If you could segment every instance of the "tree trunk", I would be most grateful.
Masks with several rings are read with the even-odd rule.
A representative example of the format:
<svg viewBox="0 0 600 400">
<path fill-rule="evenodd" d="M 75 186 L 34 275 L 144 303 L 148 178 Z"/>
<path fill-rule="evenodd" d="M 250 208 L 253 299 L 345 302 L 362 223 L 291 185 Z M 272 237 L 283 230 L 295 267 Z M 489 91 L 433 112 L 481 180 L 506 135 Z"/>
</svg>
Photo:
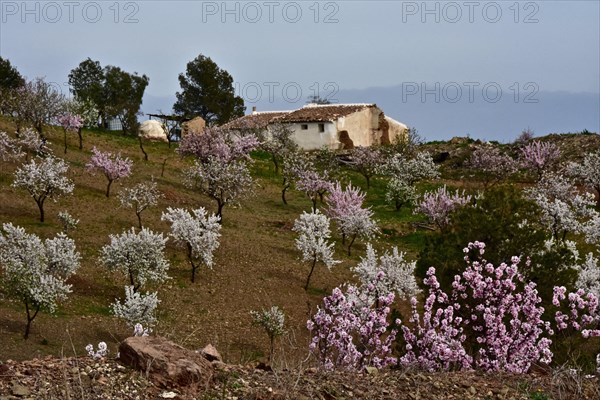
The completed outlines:
<svg viewBox="0 0 600 400">
<path fill-rule="evenodd" d="M 354 235 L 353 235 L 352 239 L 348 246 L 348 255 L 351 256 L 351 248 L 357 236 L 356 234 Z"/>
<path fill-rule="evenodd" d="M 147 161 L 148 161 L 148 155 L 144 149 L 143 146 L 142 139 L 140 136 L 139 139 L 140 148 L 142 151 L 144 155 L 144 160 Z"/>
<path fill-rule="evenodd" d="M 79 149 L 82 150 L 83 146 L 82 141 L 83 143 L 82 134 L 82 128 L 80 128 L 78 129 L 79 145 Z"/>
<path fill-rule="evenodd" d="M 27 301 L 25 301 L 25 304 L 27 316 L 27 324 L 25 329 L 24 338 L 24 339 L 28 339 L 30 331 L 31 324 L 37 315 L 39 311 L 40 307 L 38 306 L 37 305 L 34 313 L 32 317 L 31 315 L 29 305 Z"/>
<path fill-rule="evenodd" d="M 113 180 L 109 180 L 108 183 L 105 195 L 106 195 L 107 198 L 109 198 L 111 185 L 112 185 Z"/>
<path fill-rule="evenodd" d="M 68 153 L 67 152 L 67 131 L 66 129 L 62 129 L 64 130 L 64 154 Z"/>
<path fill-rule="evenodd" d="M 367 184 L 367 189 L 370 189 L 370 177 L 369 175 L 365 175 L 366 180 Z"/>
<path fill-rule="evenodd" d="M 276 176 L 279 172 L 279 166 L 277 158 L 275 154 L 272 154 L 272 159 L 274 166 Z"/>
<path fill-rule="evenodd" d="M 164 172 L 165 168 L 168 158 L 165 158 L 162 164 L 161 173 L 161 177 L 164 177 Z"/>
<path fill-rule="evenodd" d="M 312 206 L 313 210 L 313 213 L 315 213 L 317 209 L 317 204 L 316 206 L 317 201 L 316 197 L 312 197 L 314 198 L 311 198 L 312 203 L 313 207 Z"/>
<path fill-rule="evenodd" d="M 310 280 L 316 265 L 317 258 L 315 257 L 314 257 L 311 269 L 309 275 L 308 275 L 306 283 L 304 288 L 305 290 L 305 292 L 308 288 Z"/>
<path fill-rule="evenodd" d="M 290 184 L 286 183 L 285 182 L 282 191 L 282 195 L 281 195 L 284 205 L 287 205 L 288 203 L 286 199 L 286 192 L 287 190 L 290 186 Z"/>
<path fill-rule="evenodd" d="M 40 222 L 44 223 L 44 210 L 43 205 L 44 201 L 43 199 L 41 200 L 36 200 L 36 202 L 38 206 L 40 213 Z"/>
<path fill-rule="evenodd" d="M 141 216 L 141 212 L 137 212 L 136 214 L 138 219 L 138 224 L 140 231 L 142 228 L 142 223 Z"/>
<path fill-rule="evenodd" d="M 217 200 L 218 208 L 216 216 L 219 217 L 219 224 L 222 224 L 222 210 L 224 206 L 224 204 L 221 200 Z"/>
</svg>

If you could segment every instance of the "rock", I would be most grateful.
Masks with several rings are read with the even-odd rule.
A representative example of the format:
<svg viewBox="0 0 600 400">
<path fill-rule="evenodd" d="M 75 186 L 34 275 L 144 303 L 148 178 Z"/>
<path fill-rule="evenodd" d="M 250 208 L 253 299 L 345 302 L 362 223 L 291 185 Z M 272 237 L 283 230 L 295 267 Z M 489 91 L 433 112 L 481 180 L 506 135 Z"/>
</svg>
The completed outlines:
<svg viewBox="0 0 600 400">
<path fill-rule="evenodd" d="M 222 356 L 220 354 L 217 350 L 212 344 L 207 344 L 200 352 L 200 354 L 209 361 L 216 361 L 223 362 Z"/>
<path fill-rule="evenodd" d="M 30 390 L 26 387 L 20 384 L 16 383 L 12 385 L 11 393 L 15 396 L 22 397 L 27 396 L 30 394 Z"/>
<path fill-rule="evenodd" d="M 165 131 L 165 127 L 159 121 L 155 120 L 148 120 L 142 122 L 139 127 L 138 134 L 139 137 L 146 140 L 167 142 L 167 135 Z"/>
<path fill-rule="evenodd" d="M 367 374 L 371 375 L 375 375 L 379 372 L 377 368 L 371 366 L 367 366 L 366 369 Z"/>
<path fill-rule="evenodd" d="M 149 378 L 157 385 L 166 388 L 177 386 L 185 386 L 195 383 L 207 387 L 213 379 L 213 369 L 209 361 L 200 354 L 182 347 L 162 337 L 144 336 L 140 337 L 129 337 L 119 345 L 120 361 L 125 365 L 148 374 Z"/>
</svg>

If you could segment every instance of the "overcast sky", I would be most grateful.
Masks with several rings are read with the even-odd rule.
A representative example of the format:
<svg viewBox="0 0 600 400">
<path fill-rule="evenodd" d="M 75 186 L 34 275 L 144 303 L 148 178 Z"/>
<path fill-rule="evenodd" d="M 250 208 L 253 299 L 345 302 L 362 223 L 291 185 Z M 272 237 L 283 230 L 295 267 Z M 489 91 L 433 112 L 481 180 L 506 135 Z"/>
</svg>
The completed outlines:
<svg viewBox="0 0 600 400">
<path fill-rule="evenodd" d="M 0 56 L 7 58 L 27 77 L 43 76 L 64 86 L 69 71 L 87 57 L 150 77 L 142 110 L 146 112 L 170 111 L 178 85 L 177 76 L 198 53 L 208 56 L 233 76 L 238 94 L 245 98 L 248 109 L 293 109 L 301 106 L 312 93 L 339 102 L 375 102 L 389 115 L 419 129 L 429 139 L 447 138 L 459 134 L 509 141 L 528 125 L 539 134 L 587 129 L 600 131 L 600 1 L 459 1 L 455 2 L 367 1 L 164 1 L 28 2 L 0 0 Z"/>
</svg>

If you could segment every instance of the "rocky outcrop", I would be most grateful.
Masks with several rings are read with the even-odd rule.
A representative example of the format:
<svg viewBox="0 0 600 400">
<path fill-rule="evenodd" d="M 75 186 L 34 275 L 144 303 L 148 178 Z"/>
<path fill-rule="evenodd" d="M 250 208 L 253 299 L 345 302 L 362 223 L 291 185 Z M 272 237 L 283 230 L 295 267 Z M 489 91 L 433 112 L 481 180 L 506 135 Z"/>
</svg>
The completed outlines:
<svg viewBox="0 0 600 400">
<path fill-rule="evenodd" d="M 146 373 L 151 381 L 160 387 L 167 388 L 194 385 L 198 387 L 209 387 L 213 378 L 213 368 L 210 362 L 201 354 L 184 348 L 162 337 L 144 336 L 146 337 L 128 337 L 119 347 L 119 360 L 125 365 Z"/>
</svg>

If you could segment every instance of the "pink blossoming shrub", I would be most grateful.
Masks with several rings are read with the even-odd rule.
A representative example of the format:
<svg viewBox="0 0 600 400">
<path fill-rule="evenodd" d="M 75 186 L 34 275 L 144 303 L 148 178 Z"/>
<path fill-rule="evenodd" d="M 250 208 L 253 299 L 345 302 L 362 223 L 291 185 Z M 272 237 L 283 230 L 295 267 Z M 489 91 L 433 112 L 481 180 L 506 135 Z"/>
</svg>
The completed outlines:
<svg viewBox="0 0 600 400">
<path fill-rule="evenodd" d="M 393 345 L 396 335 L 396 329 L 389 330 L 388 317 L 390 313 L 390 306 L 394 301 L 394 293 L 378 296 L 378 301 L 373 304 L 370 300 L 375 296 L 376 282 L 360 287 L 348 286 L 345 292 L 338 288 L 334 289 L 332 295 L 324 298 L 324 305 L 307 323 L 307 327 L 313 336 L 310 346 L 310 350 L 317 358 L 321 366 L 326 369 L 363 370 L 367 367 L 382 368 L 396 363 L 396 358 L 391 355 Z M 380 272 L 375 281 L 383 278 L 384 272 Z"/>
<path fill-rule="evenodd" d="M 449 295 L 441 290 L 432 266 L 424 282 L 429 292 L 425 302 L 422 316 L 418 312 L 416 299 L 412 299 L 412 327 L 402 326 L 407 353 L 399 360 L 402 365 L 415 365 L 426 370 L 467 369 L 476 367 L 484 370 L 524 373 L 536 362 L 549 363 L 553 357 L 550 348 L 551 340 L 543 336 L 544 332 L 552 333 L 549 322 L 541 320 L 544 309 L 533 282 L 525 283 L 523 277 L 518 271 L 519 257 L 513 257 L 510 265 L 503 263 L 496 267 L 485 260 L 471 261 L 468 254 L 473 250 L 483 256 L 485 243 L 473 242 L 464 249 L 467 267 L 462 274 L 456 276 Z"/>
<path fill-rule="evenodd" d="M 600 317 L 598 296 L 581 289 L 568 294 L 566 287 L 554 287 L 551 317 L 544 317 L 545 309 L 534 282 L 526 282 L 518 268 L 522 258 L 514 256 L 509 263 L 500 263 L 497 267 L 483 259 L 486 244 L 475 241 L 464 249 L 466 269 L 454 277 L 450 292 L 442 290 L 434 267 L 429 268 L 424 284 L 426 289 L 424 304 L 420 308 L 416 297 L 411 298 L 411 315 L 407 322 L 396 321 L 396 325 L 401 325 L 402 335 L 398 364 L 405 367 L 415 367 L 429 371 L 478 369 L 486 371 L 500 371 L 514 373 L 527 373 L 535 363 L 549 364 L 554 356 L 552 348 L 562 353 L 563 340 L 584 339 L 600 337 Z M 331 296 L 324 300 L 324 305 L 307 325 L 313 336 L 311 348 L 325 368 L 361 369 L 367 366 L 381 367 L 393 363 L 387 340 L 396 334 L 387 321 L 389 307 L 394 300 L 389 296 L 375 295 L 381 279 L 385 279 L 385 273 L 380 271 L 373 281 L 358 288 L 349 285 L 346 293 L 336 288 Z M 380 354 L 375 363 L 364 362 L 365 348 L 370 355 L 374 347 Z M 555 344 L 550 338 L 560 332 Z"/>
</svg>

